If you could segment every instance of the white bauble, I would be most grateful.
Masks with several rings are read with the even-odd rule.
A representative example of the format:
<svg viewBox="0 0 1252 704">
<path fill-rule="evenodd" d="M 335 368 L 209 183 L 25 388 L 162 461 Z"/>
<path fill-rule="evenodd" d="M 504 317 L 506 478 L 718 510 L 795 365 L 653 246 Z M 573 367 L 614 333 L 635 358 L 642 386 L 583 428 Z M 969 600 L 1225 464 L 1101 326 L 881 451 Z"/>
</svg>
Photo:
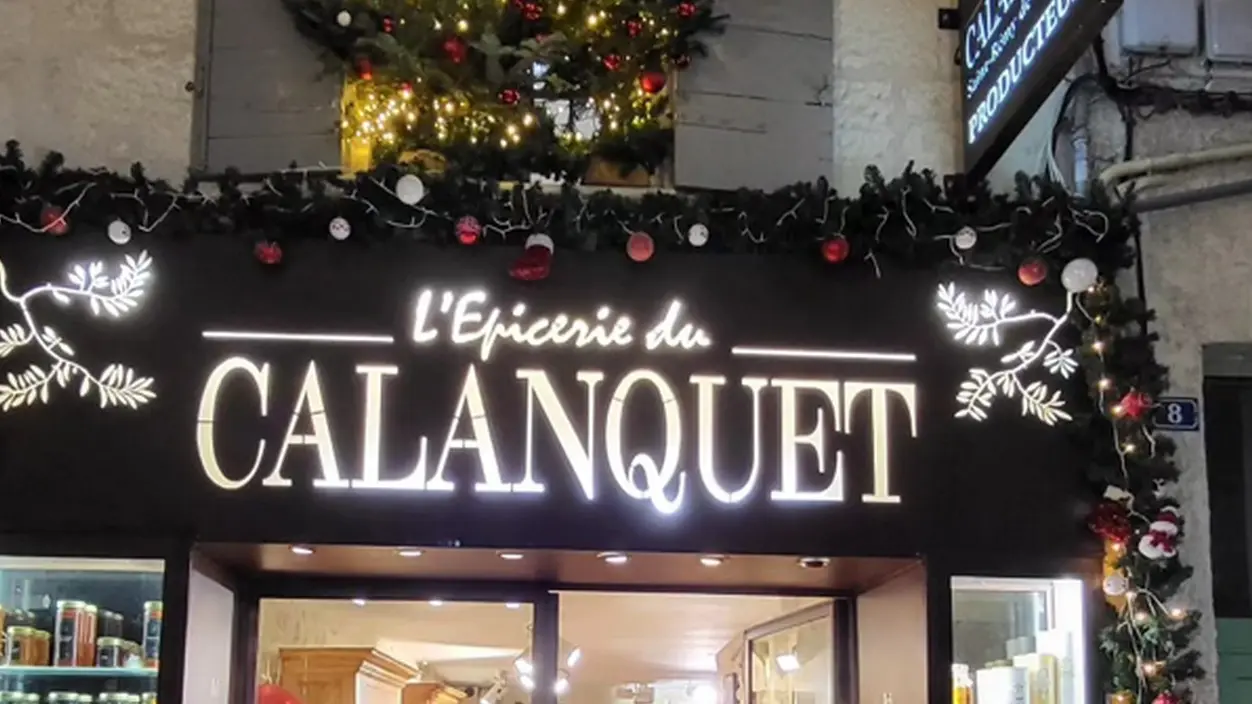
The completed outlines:
<svg viewBox="0 0 1252 704">
<path fill-rule="evenodd" d="M 1086 258 L 1078 258 L 1067 263 L 1061 272 L 1061 281 L 1066 290 L 1072 293 L 1078 293 L 1086 290 L 1095 284 L 1098 278 L 1098 270 L 1095 263 L 1091 260 Z"/>
<path fill-rule="evenodd" d="M 689 244 L 695 247 L 701 247 L 708 243 L 710 234 L 708 227 L 702 223 L 696 223 L 691 226 L 687 233 L 687 240 Z"/>
<path fill-rule="evenodd" d="M 330 222 L 328 228 L 329 233 L 333 239 L 342 241 L 348 238 L 351 234 L 351 226 L 349 222 L 342 217 L 335 217 Z"/>
<path fill-rule="evenodd" d="M 1153 532 L 1158 532 L 1166 535 L 1173 536 L 1178 534 L 1179 530 L 1178 526 L 1174 523 L 1169 521 L 1154 521 L 1149 526 L 1149 530 Z"/>
<path fill-rule="evenodd" d="M 353 18 L 350 12 L 343 10 L 337 14 L 336 19 L 337 22 L 340 27 L 347 28 L 352 24 Z"/>
<path fill-rule="evenodd" d="M 425 187 L 420 178 L 412 174 L 406 174 L 399 179 L 396 186 L 396 194 L 400 201 L 408 205 L 414 205 L 421 201 L 425 195 Z"/>
<path fill-rule="evenodd" d="M 131 240 L 132 234 L 131 227 L 125 222 L 121 220 L 114 220 L 108 224 L 107 233 L 110 240 L 117 245 L 125 245 Z"/>
<path fill-rule="evenodd" d="M 1164 557 L 1164 551 L 1158 546 L 1150 535 L 1146 535 L 1141 538 L 1138 548 L 1141 554 L 1145 557 L 1151 560 L 1155 560 Z"/>
<path fill-rule="evenodd" d="M 978 238 L 976 230 L 972 227 L 968 226 L 964 226 L 953 236 L 953 242 L 956 248 L 963 251 L 967 251 L 973 248 L 977 243 Z"/>
<path fill-rule="evenodd" d="M 1103 581 L 1103 590 L 1106 595 L 1116 597 L 1125 595 L 1129 590 L 1129 581 L 1122 573 L 1118 572 L 1108 575 Z"/>
</svg>

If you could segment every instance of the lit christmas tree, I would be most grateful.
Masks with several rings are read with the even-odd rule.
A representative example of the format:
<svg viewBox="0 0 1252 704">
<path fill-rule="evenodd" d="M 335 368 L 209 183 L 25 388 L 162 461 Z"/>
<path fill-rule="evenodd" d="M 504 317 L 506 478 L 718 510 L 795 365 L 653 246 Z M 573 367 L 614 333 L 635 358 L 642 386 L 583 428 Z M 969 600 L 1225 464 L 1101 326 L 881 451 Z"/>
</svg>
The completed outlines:
<svg viewBox="0 0 1252 704">
<path fill-rule="evenodd" d="M 344 107 L 344 137 L 368 140 L 377 159 L 395 158 L 416 151 L 433 151 L 470 173 L 499 178 L 534 173 L 567 176 L 581 174 L 592 156 L 629 168 L 656 169 L 672 151 L 671 76 L 706 52 L 701 37 L 720 29 L 724 18 L 715 14 L 712 0 L 284 0 L 302 31 L 340 60 L 352 82 L 346 94 L 356 98 Z"/>
</svg>

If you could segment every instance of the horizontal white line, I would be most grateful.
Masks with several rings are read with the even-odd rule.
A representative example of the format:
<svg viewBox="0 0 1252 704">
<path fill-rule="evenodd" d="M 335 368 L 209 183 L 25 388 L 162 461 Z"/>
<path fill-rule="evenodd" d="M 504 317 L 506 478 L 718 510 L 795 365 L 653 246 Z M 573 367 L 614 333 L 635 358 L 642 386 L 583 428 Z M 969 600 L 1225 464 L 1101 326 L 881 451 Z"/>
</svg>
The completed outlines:
<svg viewBox="0 0 1252 704">
<path fill-rule="evenodd" d="M 393 336 L 387 335 L 317 333 L 290 333 L 251 331 L 239 331 L 207 330 L 202 333 L 203 339 L 231 341 L 299 342 L 350 344 L 394 344 L 395 340 Z"/>
<path fill-rule="evenodd" d="M 819 359 L 835 360 L 910 363 L 918 361 L 916 355 L 908 353 L 886 353 L 863 351 L 754 347 L 742 346 L 744 347 L 733 347 L 731 351 L 732 355 L 740 356 Z"/>
</svg>

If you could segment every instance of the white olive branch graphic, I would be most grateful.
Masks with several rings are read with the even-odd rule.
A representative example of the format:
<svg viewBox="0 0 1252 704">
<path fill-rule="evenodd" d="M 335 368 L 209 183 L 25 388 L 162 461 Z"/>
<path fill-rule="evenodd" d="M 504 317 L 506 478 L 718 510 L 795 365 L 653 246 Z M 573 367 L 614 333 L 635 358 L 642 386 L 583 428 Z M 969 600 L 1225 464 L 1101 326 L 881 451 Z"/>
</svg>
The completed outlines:
<svg viewBox="0 0 1252 704">
<path fill-rule="evenodd" d="M 1054 339 L 1066 324 L 1074 304 L 1073 296 L 1067 294 L 1065 311 L 1060 316 L 1033 310 L 1017 314 L 1017 301 L 1011 296 L 986 289 L 980 299 L 970 299 L 952 283 L 939 285 L 937 308 L 946 320 L 946 326 L 956 341 L 972 347 L 1000 347 L 1005 333 L 1014 328 L 1037 321 L 1050 323 L 1042 337 L 1028 340 L 1015 351 L 1000 358 L 1002 368 L 993 372 L 983 368 L 971 368 L 967 379 L 961 383 L 955 400 L 963 406 L 953 415 L 981 421 L 986 419 L 995 396 L 1010 398 L 1021 397 L 1021 415 L 1030 415 L 1047 425 L 1073 419 L 1065 410 L 1061 392 L 1052 390 L 1041 380 L 1027 381 L 1022 377 L 1038 365 L 1051 374 L 1067 378 L 1078 369 L 1073 349 L 1065 349 Z"/>
<path fill-rule="evenodd" d="M 73 359 L 76 351 L 51 327 L 37 322 L 31 303 L 45 296 L 62 305 L 71 305 L 79 301 L 85 301 L 93 316 L 105 314 L 114 318 L 121 317 L 137 307 L 152 276 L 152 259 L 145 250 L 135 258 L 127 254 L 115 277 L 108 275 L 102 262 L 96 261 L 87 266 L 75 266 L 67 276 L 68 285 L 44 283 L 17 295 L 10 291 L 5 266 L 0 261 L 0 295 L 20 311 L 21 321 L 0 329 L 0 360 L 33 343 L 46 359 L 49 368 L 33 363 L 20 373 L 9 372 L 0 383 L 0 410 L 7 411 L 31 405 L 48 403 L 53 384 L 64 389 L 77 377 L 79 395 L 85 397 L 94 390 L 97 394 L 100 407 L 121 406 L 136 408 L 155 398 L 152 377 L 137 376 L 132 368 L 118 363 L 109 364 L 98 375 Z"/>
</svg>

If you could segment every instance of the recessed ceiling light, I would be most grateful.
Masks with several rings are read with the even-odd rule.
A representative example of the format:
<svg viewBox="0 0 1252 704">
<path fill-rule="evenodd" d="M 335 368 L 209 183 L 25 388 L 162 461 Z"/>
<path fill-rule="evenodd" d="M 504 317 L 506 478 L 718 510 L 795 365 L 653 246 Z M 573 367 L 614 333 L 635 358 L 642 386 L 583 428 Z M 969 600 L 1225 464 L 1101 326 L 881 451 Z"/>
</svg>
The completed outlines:
<svg viewBox="0 0 1252 704">
<path fill-rule="evenodd" d="M 515 561 L 523 559 L 524 555 L 519 552 L 502 551 L 497 554 L 502 559 L 510 561 Z"/>
<path fill-rule="evenodd" d="M 429 605 L 433 607 L 439 607 L 444 605 L 444 600 L 436 598 L 428 600 Z"/>
<path fill-rule="evenodd" d="M 310 547 L 301 545 L 292 545 L 289 550 L 294 554 L 301 556 L 308 556 L 314 554 L 314 549 Z"/>
<path fill-rule="evenodd" d="M 362 598 L 354 598 L 352 601 L 353 604 L 359 607 L 362 607 L 366 605 L 366 599 Z"/>
<path fill-rule="evenodd" d="M 708 567 L 716 567 L 721 565 L 728 559 L 722 555 L 705 555 L 700 558 L 701 564 Z"/>
<path fill-rule="evenodd" d="M 504 605 L 509 609 L 515 610 L 521 608 L 521 604 L 517 602 L 508 602 Z"/>
<path fill-rule="evenodd" d="M 626 553 L 618 552 L 601 552 L 596 556 L 608 564 L 619 565 L 625 564 L 629 561 L 629 557 Z"/>
<path fill-rule="evenodd" d="M 800 567 L 808 569 L 817 569 L 827 567 L 830 563 L 830 558 L 824 557 L 819 557 L 810 556 L 799 558 L 798 563 Z"/>
<path fill-rule="evenodd" d="M 800 669 L 800 664 L 797 656 L 793 653 L 786 653 L 776 657 L 776 663 L 779 669 L 785 673 L 791 673 Z"/>
<path fill-rule="evenodd" d="M 409 558 L 415 558 L 420 556 L 424 553 L 422 550 L 415 548 L 405 547 L 397 549 L 397 553 L 400 557 Z"/>
</svg>

